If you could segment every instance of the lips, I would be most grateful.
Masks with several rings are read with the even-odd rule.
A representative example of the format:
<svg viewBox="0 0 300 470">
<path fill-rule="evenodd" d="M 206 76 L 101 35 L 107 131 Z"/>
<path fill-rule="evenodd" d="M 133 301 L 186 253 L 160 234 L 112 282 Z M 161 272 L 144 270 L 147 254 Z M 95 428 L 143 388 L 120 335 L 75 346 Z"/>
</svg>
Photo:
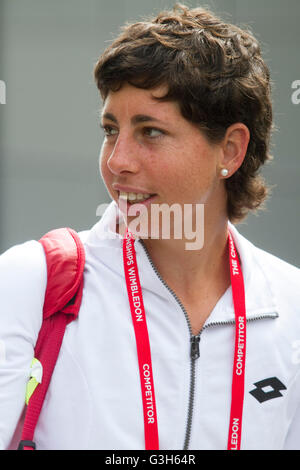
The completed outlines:
<svg viewBox="0 0 300 470">
<path fill-rule="evenodd" d="M 155 194 L 153 193 L 152 193 L 146 189 L 139 188 L 135 187 L 129 187 L 117 184 L 118 183 L 113 183 L 112 186 L 113 189 L 119 193 L 121 192 L 132 193 L 139 194 L 137 193 L 148 194 Z"/>
<path fill-rule="evenodd" d="M 128 212 L 129 208 L 132 207 L 137 207 L 138 205 L 142 205 L 146 207 L 150 205 L 153 201 L 156 198 L 157 194 L 152 194 L 150 197 L 144 200 L 137 200 L 133 202 L 129 203 L 128 200 L 119 198 L 118 199 L 119 206 L 121 210 Z"/>
<path fill-rule="evenodd" d="M 140 193 L 132 193 L 120 192 L 119 194 L 119 198 L 125 200 L 127 200 L 130 204 L 132 203 L 141 202 L 153 196 L 153 194 L 145 193 L 146 194 Z"/>
</svg>

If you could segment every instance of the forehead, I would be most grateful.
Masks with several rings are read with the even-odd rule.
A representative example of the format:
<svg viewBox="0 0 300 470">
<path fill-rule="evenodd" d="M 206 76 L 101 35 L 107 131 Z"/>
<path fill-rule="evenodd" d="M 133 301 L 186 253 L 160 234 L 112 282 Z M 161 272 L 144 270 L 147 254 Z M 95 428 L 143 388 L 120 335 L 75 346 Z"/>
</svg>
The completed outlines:
<svg viewBox="0 0 300 470">
<path fill-rule="evenodd" d="M 143 114 L 145 117 L 144 121 L 146 121 L 146 117 L 152 117 L 162 121 L 169 119 L 174 115 L 178 118 L 178 115 L 180 115 L 179 106 L 176 102 L 172 101 L 163 102 L 155 100 L 155 97 L 161 97 L 165 95 L 167 91 L 167 86 L 161 85 L 158 87 L 150 89 L 144 89 L 138 88 L 126 83 L 117 92 L 110 91 L 103 105 L 101 115 L 103 117 L 107 117 L 110 119 L 118 113 L 123 116 L 138 116 L 134 123 L 143 122 Z"/>
</svg>

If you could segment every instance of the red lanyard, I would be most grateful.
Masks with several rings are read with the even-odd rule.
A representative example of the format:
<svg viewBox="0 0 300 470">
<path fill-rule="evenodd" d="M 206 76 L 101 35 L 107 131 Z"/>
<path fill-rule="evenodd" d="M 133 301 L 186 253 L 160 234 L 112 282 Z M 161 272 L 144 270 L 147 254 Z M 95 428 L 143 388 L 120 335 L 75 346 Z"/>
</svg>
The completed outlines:
<svg viewBox="0 0 300 470">
<path fill-rule="evenodd" d="M 125 276 L 131 313 L 135 333 L 140 377 L 143 407 L 144 420 L 145 450 L 159 450 L 157 418 L 151 356 L 149 339 L 142 293 L 139 278 L 133 236 L 127 229 L 123 242 L 123 256 Z M 235 311 L 235 346 L 233 366 L 231 408 L 227 450 L 239 450 L 241 441 L 243 404 L 244 398 L 244 385 L 246 350 L 246 320 L 245 297 L 243 277 L 233 239 L 229 231 L 228 235 L 231 281 L 234 307 Z"/>
<path fill-rule="evenodd" d="M 240 450 L 242 427 L 242 419 L 244 396 L 245 367 L 246 353 L 246 318 L 245 295 L 244 284 L 243 277 L 237 253 L 230 230 L 228 235 L 229 245 L 229 250 L 230 268 L 232 291 L 235 314 L 235 346 L 233 366 L 230 422 L 229 429 L 227 450 Z"/>
<path fill-rule="evenodd" d="M 148 332 L 141 288 L 138 273 L 134 243 L 131 233 L 127 231 L 123 243 L 123 255 L 126 281 L 129 301 L 135 333 L 138 357 L 143 405 L 144 419 L 145 445 L 145 450 L 159 450 L 156 407 L 154 391 L 154 387 L 150 346 Z"/>
</svg>

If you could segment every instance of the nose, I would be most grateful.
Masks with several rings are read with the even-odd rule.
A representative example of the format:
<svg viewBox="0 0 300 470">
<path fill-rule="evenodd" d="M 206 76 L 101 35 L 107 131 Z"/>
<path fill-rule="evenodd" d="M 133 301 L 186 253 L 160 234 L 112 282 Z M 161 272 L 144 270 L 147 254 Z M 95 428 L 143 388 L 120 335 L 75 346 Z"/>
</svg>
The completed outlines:
<svg viewBox="0 0 300 470">
<path fill-rule="evenodd" d="M 127 135 L 128 136 L 123 135 L 121 138 L 120 134 L 107 160 L 107 165 L 109 169 L 113 174 L 118 175 L 125 172 L 133 173 L 137 173 L 139 171 L 138 144 L 134 140 L 134 139 Z"/>
</svg>

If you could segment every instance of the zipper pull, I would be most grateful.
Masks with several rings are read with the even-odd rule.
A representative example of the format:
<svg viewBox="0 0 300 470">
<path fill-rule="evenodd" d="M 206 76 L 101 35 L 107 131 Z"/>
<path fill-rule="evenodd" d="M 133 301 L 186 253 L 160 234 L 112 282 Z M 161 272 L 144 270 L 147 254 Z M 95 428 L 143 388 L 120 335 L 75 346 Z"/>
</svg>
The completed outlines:
<svg viewBox="0 0 300 470">
<path fill-rule="evenodd" d="M 199 341 L 200 343 L 200 336 L 192 336 L 191 339 L 191 358 L 194 360 L 198 359 L 200 356 Z"/>
</svg>

